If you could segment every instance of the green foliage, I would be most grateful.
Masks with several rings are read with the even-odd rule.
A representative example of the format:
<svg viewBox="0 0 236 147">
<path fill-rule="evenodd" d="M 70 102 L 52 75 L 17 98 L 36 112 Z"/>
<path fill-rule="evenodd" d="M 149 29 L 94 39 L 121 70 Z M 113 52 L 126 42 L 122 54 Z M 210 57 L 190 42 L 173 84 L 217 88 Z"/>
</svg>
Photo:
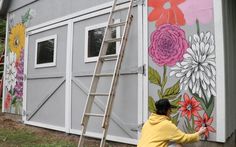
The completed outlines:
<svg viewBox="0 0 236 147">
<path fill-rule="evenodd" d="M 151 67 L 149 65 L 148 73 L 149 71 L 148 77 L 149 81 L 153 84 L 157 85 L 162 86 L 160 74 L 157 72 L 159 71 L 157 71 Z"/>
<path fill-rule="evenodd" d="M 178 125 L 179 121 L 178 122 L 179 114 L 178 112 L 176 115 L 171 118 L 171 121 L 176 125 Z"/>
<path fill-rule="evenodd" d="M 5 37 L 6 31 L 5 33 L 6 29 L 6 20 L 2 19 L 0 19 L 0 52 L 1 54 L 4 48 L 4 43 Z"/>
<path fill-rule="evenodd" d="M 179 94 L 180 90 L 180 86 L 179 82 L 180 81 L 176 82 L 177 83 L 172 86 L 166 89 L 164 93 L 163 98 L 172 99 L 176 98 Z"/>
<path fill-rule="evenodd" d="M 193 94 L 191 90 L 190 91 L 194 97 L 195 97 L 197 101 L 199 101 L 201 106 L 208 116 L 211 117 L 214 107 L 214 96 L 211 96 L 210 101 L 209 99 L 209 103 L 208 101 L 204 101 L 204 99 L 200 97 L 196 94 Z"/>
<path fill-rule="evenodd" d="M 153 98 L 154 97 L 149 96 L 148 99 L 148 106 L 149 112 L 154 113 L 156 112 L 155 102 Z"/>
</svg>

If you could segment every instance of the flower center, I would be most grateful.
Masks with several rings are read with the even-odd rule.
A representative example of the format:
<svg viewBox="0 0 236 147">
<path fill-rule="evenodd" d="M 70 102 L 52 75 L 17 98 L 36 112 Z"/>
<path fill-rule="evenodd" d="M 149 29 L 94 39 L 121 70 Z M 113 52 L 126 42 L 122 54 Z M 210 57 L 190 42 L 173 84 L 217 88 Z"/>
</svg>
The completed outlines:
<svg viewBox="0 0 236 147">
<path fill-rule="evenodd" d="M 188 111 L 192 110 L 192 105 L 190 103 L 187 107 L 187 110 L 190 110 Z"/>
<path fill-rule="evenodd" d="M 19 40 L 17 36 L 14 41 L 14 45 L 17 46 L 19 45 Z"/>
<path fill-rule="evenodd" d="M 171 7 L 171 3 L 169 1 L 165 3 L 164 6 L 165 9 L 170 9 Z"/>
<path fill-rule="evenodd" d="M 203 122 L 202 125 L 202 127 L 207 127 L 206 123 Z"/>
</svg>

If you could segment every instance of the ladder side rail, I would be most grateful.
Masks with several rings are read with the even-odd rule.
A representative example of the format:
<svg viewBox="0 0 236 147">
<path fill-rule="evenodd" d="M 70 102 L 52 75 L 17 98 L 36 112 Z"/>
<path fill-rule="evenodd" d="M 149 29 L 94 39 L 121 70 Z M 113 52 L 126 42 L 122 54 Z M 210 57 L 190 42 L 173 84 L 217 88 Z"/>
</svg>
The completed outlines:
<svg viewBox="0 0 236 147">
<path fill-rule="evenodd" d="M 113 103 L 115 95 L 116 87 L 118 83 L 118 79 L 120 72 L 121 65 L 123 58 L 125 49 L 124 51 L 124 49 L 126 45 L 128 37 L 128 34 L 130 30 L 130 26 L 132 21 L 131 10 L 131 9 L 133 5 L 133 0 L 131 0 L 129 8 L 128 13 L 126 20 L 127 23 L 125 25 L 120 48 L 120 53 L 118 59 L 116 63 L 114 75 L 112 79 L 112 85 L 110 89 L 108 101 L 106 107 L 105 113 L 103 121 L 103 125 L 102 125 L 104 129 L 103 132 L 103 136 L 100 145 L 100 147 L 104 147 L 105 145 L 106 138 L 108 130 L 109 124 L 110 113 L 111 113 Z"/>
<path fill-rule="evenodd" d="M 119 77 L 119 73 L 120 69 L 119 66 L 121 66 L 121 61 L 122 63 L 124 53 L 124 49 L 126 45 L 128 35 L 130 27 L 132 20 L 131 13 L 131 9 L 133 4 L 133 0 L 131 0 L 130 5 L 128 10 L 128 14 L 126 20 L 127 24 L 126 22 L 122 36 L 122 38 L 119 51 L 120 53 L 118 55 L 118 59 L 116 63 L 115 68 L 114 74 L 112 78 L 111 87 L 109 91 L 109 98 L 111 95 L 112 97 L 112 92 L 114 88 L 116 88 L 115 84 L 116 86 L 115 80 L 118 75 Z M 105 119 L 104 117 L 103 124 L 103 128 L 105 125 Z M 107 108 L 109 107 L 106 107 L 105 115 L 105 117 L 108 109 Z M 108 97 L 108 101 L 107 104 L 109 103 L 109 99 Z M 107 106 L 109 105 L 105 105 Z"/>
<path fill-rule="evenodd" d="M 84 135 L 86 131 L 89 119 L 89 116 L 84 115 L 88 112 L 90 112 L 92 108 L 92 104 L 94 100 L 95 96 L 91 96 L 90 93 L 95 93 L 97 85 L 98 85 L 98 77 L 96 77 L 96 73 L 100 73 L 101 71 L 101 65 L 103 64 L 100 59 L 100 57 L 106 53 L 108 47 L 108 43 L 104 44 L 104 42 L 108 36 L 109 35 L 110 37 L 111 33 L 108 33 L 108 25 L 111 23 L 112 19 L 113 12 L 115 8 L 117 0 L 114 0 L 108 20 L 107 25 L 105 30 L 103 40 L 100 49 L 98 57 L 93 76 L 91 82 L 90 88 L 89 89 L 89 93 L 87 97 L 85 108 L 83 113 L 83 117 L 81 123 L 82 126 L 82 130 L 79 142 L 78 147 L 82 147 L 84 143 Z"/>
<path fill-rule="evenodd" d="M 101 68 L 100 68 L 102 63 L 99 58 L 103 55 L 107 53 L 105 51 L 104 53 L 104 48 L 107 48 L 108 46 L 107 42 L 105 45 L 104 43 L 108 35 L 111 35 L 111 33 L 108 33 L 108 26 L 110 23 L 112 19 L 112 12 L 115 8 L 115 7 L 117 0 L 114 0 L 114 2 L 112 6 L 108 21 L 108 23 L 105 30 L 103 39 L 100 49 L 96 65 L 95 64 L 95 68 L 94 73 L 92 78 L 88 96 L 87 97 L 86 105 L 87 107 L 88 103 L 90 95 L 89 95 L 90 93 L 94 93 L 96 92 L 96 88 L 98 83 L 98 77 L 97 79 L 96 74 L 101 72 Z M 84 111 L 83 116 L 85 116 L 84 114 L 86 113 L 88 109 L 85 108 Z M 82 125 L 83 123 L 83 119 L 81 123 Z"/>
</svg>

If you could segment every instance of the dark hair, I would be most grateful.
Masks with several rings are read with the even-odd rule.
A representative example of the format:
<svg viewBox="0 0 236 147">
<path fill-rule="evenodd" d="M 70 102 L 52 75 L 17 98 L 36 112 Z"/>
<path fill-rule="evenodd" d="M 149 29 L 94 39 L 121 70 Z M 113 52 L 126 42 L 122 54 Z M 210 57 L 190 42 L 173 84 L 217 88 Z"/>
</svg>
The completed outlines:
<svg viewBox="0 0 236 147">
<path fill-rule="evenodd" d="M 176 106 L 170 104 L 169 100 L 167 99 L 162 99 L 158 100 L 156 103 L 155 101 L 156 112 L 157 114 L 162 115 L 167 115 L 168 110 L 172 108 L 176 108 Z"/>
</svg>

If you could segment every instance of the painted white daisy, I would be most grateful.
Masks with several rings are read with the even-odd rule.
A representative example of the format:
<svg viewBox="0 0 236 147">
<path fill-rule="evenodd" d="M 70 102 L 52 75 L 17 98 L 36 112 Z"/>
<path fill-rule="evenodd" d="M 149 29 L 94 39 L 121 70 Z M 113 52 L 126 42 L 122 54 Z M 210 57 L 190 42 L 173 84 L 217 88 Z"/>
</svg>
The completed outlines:
<svg viewBox="0 0 236 147">
<path fill-rule="evenodd" d="M 7 55 L 6 64 L 6 75 L 5 73 L 6 87 L 8 91 L 9 91 L 15 87 L 16 83 L 16 76 L 17 72 L 15 64 L 16 60 L 16 53 L 12 52 L 11 51 L 8 57 Z"/>
<path fill-rule="evenodd" d="M 216 69 L 215 56 L 214 35 L 209 32 L 205 32 L 207 33 L 201 32 L 200 36 L 196 34 L 192 37 L 191 35 L 189 38 L 189 43 L 190 47 L 188 48 L 186 53 L 184 55 L 184 59 L 182 62 L 175 64 L 177 65 L 171 68 L 170 76 L 174 75 L 178 78 L 180 79 L 181 89 L 185 89 L 186 91 L 189 87 L 192 91 L 192 92 L 197 94 L 201 97 L 203 96 L 203 92 L 208 98 L 212 96 L 210 95 L 216 96 Z"/>
</svg>

